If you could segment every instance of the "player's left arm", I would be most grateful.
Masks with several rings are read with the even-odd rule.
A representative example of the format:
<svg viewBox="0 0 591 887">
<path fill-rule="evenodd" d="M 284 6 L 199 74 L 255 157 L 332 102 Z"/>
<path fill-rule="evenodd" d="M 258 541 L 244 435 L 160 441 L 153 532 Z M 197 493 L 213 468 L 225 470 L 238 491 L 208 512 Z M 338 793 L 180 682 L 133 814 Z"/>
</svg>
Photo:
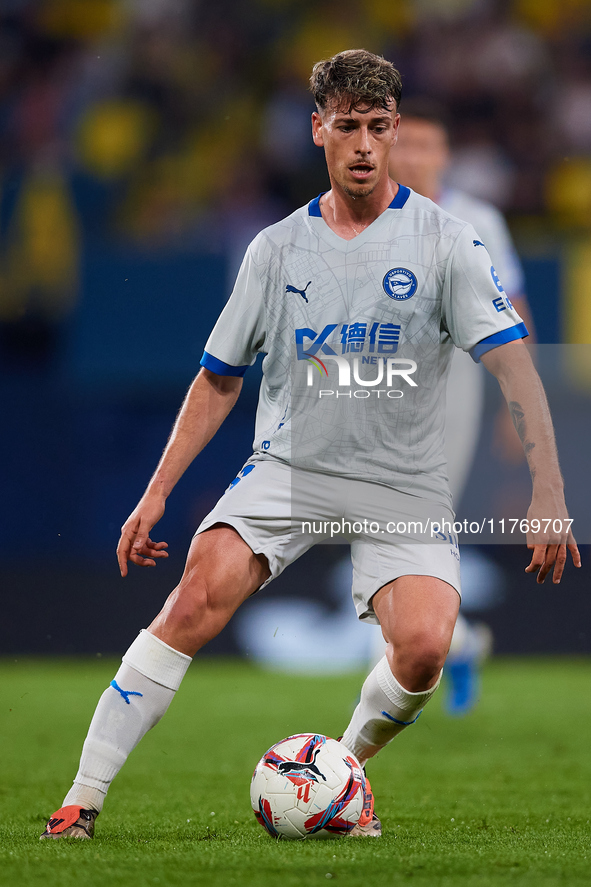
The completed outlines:
<svg viewBox="0 0 591 887">
<path fill-rule="evenodd" d="M 521 464 L 524 459 L 523 448 L 515 429 L 511 415 L 506 404 L 501 402 L 497 411 L 494 424 L 494 450 L 504 462 L 511 464 Z M 529 351 L 535 362 L 535 355 L 530 347 L 536 342 L 534 322 L 526 295 L 522 293 L 518 295 L 510 295 L 511 303 L 525 325 L 529 334 L 527 342 Z"/>
<path fill-rule="evenodd" d="M 527 516 L 529 524 L 528 548 L 533 549 L 533 556 L 525 572 L 537 572 L 537 582 L 541 584 L 549 573 L 553 570 L 553 583 L 560 582 L 569 550 L 575 566 L 581 567 L 580 555 L 570 525 L 564 495 L 564 484 L 559 465 L 553 426 L 544 388 L 527 349 L 521 339 L 498 346 L 481 356 L 481 361 L 497 379 L 508 405 L 512 420 L 521 441 L 529 467 L 533 486 L 532 499 Z"/>
</svg>

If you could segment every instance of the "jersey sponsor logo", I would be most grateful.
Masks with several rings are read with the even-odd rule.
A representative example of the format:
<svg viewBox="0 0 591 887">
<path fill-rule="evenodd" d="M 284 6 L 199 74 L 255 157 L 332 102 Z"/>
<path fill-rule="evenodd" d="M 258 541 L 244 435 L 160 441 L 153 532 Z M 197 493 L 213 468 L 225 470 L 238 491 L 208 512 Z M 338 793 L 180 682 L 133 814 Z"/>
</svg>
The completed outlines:
<svg viewBox="0 0 591 887">
<path fill-rule="evenodd" d="M 413 272 L 405 268 L 400 267 L 389 270 L 386 274 L 383 280 L 383 288 L 386 295 L 395 300 L 401 301 L 411 298 L 417 290 L 418 285 L 416 277 Z"/>
<path fill-rule="evenodd" d="M 491 265 L 490 271 L 494 283 L 501 295 L 492 300 L 492 303 L 498 313 L 507 309 L 514 310 L 513 306 L 509 298 L 506 294 L 500 280 L 494 267 Z"/>
<path fill-rule="evenodd" d="M 367 355 L 382 354 L 393 354 L 397 351 L 401 335 L 401 324 L 370 322 L 359 321 L 354 323 L 345 323 L 340 325 L 339 335 L 342 354 L 353 353 L 363 353 Z M 308 360 L 315 357 L 320 353 L 326 355 L 333 355 L 337 353 L 326 341 L 340 324 L 329 324 L 319 333 L 309 328 L 300 328 L 295 330 L 296 351 L 298 360 Z M 375 364 L 375 357 L 364 356 L 363 362 Z M 311 340 L 309 345 L 305 340 Z"/>
<path fill-rule="evenodd" d="M 366 348 L 370 354 L 377 353 L 396 353 L 400 339 L 401 326 L 397 324 L 375 322 L 371 324 L 363 322 L 359 322 L 351 324 L 343 324 L 340 332 L 342 349 L 343 354 L 351 352 L 358 353 L 363 352 Z"/>
<path fill-rule="evenodd" d="M 504 294 L 504 289 L 496 271 L 494 267 L 491 264 L 490 272 L 494 283 L 496 287 L 500 293 Z"/>
<path fill-rule="evenodd" d="M 478 247 L 476 246 L 481 246 L 485 248 L 486 248 L 485 245 L 482 241 L 478 240 L 473 240 L 473 246 Z"/>
<path fill-rule="evenodd" d="M 295 336 L 298 361 L 304 360 L 308 362 L 306 387 L 313 387 L 317 371 L 323 382 L 329 378 L 329 367 L 336 364 L 338 380 L 338 389 L 324 389 L 319 391 L 319 397 L 351 397 L 360 398 L 374 396 L 383 396 L 396 399 L 404 396 L 404 391 L 393 387 L 402 383 L 412 387 L 418 387 L 412 376 L 417 370 L 417 362 L 407 359 L 396 359 L 391 356 L 397 351 L 401 335 L 401 326 L 397 324 L 359 321 L 355 323 L 329 324 L 319 333 L 309 328 L 295 329 Z M 333 334 L 340 336 L 341 356 L 325 341 Z M 375 367 L 375 374 L 371 373 L 371 379 L 360 367 L 365 364 Z M 353 390 L 353 384 L 360 385 L 359 389 Z"/>
<path fill-rule="evenodd" d="M 302 290 L 299 289 L 290 284 L 286 284 L 286 293 L 291 293 L 298 294 L 304 299 L 306 303 L 310 303 L 306 295 L 306 292 L 312 281 L 309 281 L 304 289 Z"/>
<path fill-rule="evenodd" d="M 306 360 L 310 357 L 316 355 L 318 351 L 326 355 L 333 355 L 336 353 L 333 348 L 326 344 L 326 340 L 333 332 L 337 328 L 338 324 L 329 324 L 319 333 L 309 328 L 300 328 L 295 330 L 295 336 L 297 356 L 297 360 Z M 310 339 L 313 341 L 308 345 L 304 344 L 304 339 Z"/>
<path fill-rule="evenodd" d="M 492 300 L 492 303 L 495 308 L 497 312 L 500 312 L 509 309 L 514 311 L 514 307 L 511 302 L 509 298 L 505 293 L 503 296 L 499 296 Z"/>
</svg>

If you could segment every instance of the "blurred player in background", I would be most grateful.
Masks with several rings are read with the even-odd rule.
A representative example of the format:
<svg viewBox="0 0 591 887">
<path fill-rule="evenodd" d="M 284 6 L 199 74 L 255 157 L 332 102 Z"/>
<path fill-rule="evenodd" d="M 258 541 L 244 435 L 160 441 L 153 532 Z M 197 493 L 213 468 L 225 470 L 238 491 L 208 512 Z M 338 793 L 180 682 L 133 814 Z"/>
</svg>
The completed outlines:
<svg viewBox="0 0 591 887">
<path fill-rule="evenodd" d="M 117 552 L 122 577 L 130 563 L 154 567 L 167 543 L 151 541 L 151 530 L 164 514 L 167 497 L 190 464 L 216 432 L 238 399 L 244 374 L 260 352 L 265 354 L 252 456 L 199 527 L 190 548 L 183 577 L 147 630 L 142 631 L 124 655 L 121 667 L 99 701 L 82 752 L 80 768 L 60 810 L 51 817 L 42 838 L 90 838 L 110 784 L 137 743 L 164 715 L 195 653 L 222 630 L 239 606 L 312 546 L 330 537 L 334 518 L 340 515 L 354 564 L 353 597 L 359 618 L 380 625 L 388 644 L 386 653 L 362 685 L 360 701 L 340 741 L 363 765 L 416 720 L 437 689 L 460 604 L 459 554 L 451 530 L 432 533 L 432 521 L 454 523 L 443 451 L 445 381 L 454 346 L 471 352 L 499 379 L 527 454 L 534 487 L 528 518 L 568 520 L 551 421 L 541 383 L 522 341 L 527 329 L 508 299 L 501 313 L 493 305 L 500 295 L 485 248 L 475 248 L 476 231 L 388 176 L 389 152 L 397 137 L 402 79 L 391 63 L 363 50 L 350 50 L 315 65 L 310 83 L 317 108 L 312 117 L 314 143 L 324 151 L 332 188 L 255 238 L 247 251 L 233 292 L 207 342 L 200 372 L 189 389 L 161 459 L 138 505 L 124 524 Z M 572 534 L 537 537 L 527 571 L 560 582 L 568 549 L 577 565 L 581 563 Z M 351 832 L 379 838 L 382 829 L 369 792 L 364 816 Z M 377 535 L 363 523 L 398 515 L 397 529 Z M 331 365 L 321 382 L 337 389 L 322 392 L 314 383 L 312 358 Z M 390 374 L 378 397 L 376 369 L 384 375 L 386 364 Z M 353 397 L 349 364 L 364 396 Z M 414 530 L 398 530 L 401 521 L 412 520 Z M 215 724 L 203 724 L 215 742 Z"/>
<path fill-rule="evenodd" d="M 445 175 L 451 161 L 448 124 L 443 108 L 429 98 L 413 97 L 404 101 L 397 144 L 391 150 L 389 169 L 392 178 L 435 202 L 452 215 L 472 225 L 486 247 L 506 294 L 525 323 L 532 339 L 533 324 L 525 293 L 523 271 L 504 217 L 496 207 L 455 188 L 445 187 Z M 472 466 L 481 427 L 484 404 L 484 371 L 467 353 L 456 348 L 448 381 L 446 409 L 446 453 L 449 480 L 455 506 L 459 505 Z M 469 711 L 477 701 L 480 663 L 491 652 L 492 636 L 489 627 L 481 623 L 471 624 L 459 614 L 446 664 L 445 674 L 448 681 L 446 707 L 450 713 L 458 715 Z M 523 459 L 523 449 L 503 403 L 497 419 L 497 431 L 503 450 L 513 461 Z M 463 606 L 469 605 L 471 588 L 463 582 Z"/>
</svg>

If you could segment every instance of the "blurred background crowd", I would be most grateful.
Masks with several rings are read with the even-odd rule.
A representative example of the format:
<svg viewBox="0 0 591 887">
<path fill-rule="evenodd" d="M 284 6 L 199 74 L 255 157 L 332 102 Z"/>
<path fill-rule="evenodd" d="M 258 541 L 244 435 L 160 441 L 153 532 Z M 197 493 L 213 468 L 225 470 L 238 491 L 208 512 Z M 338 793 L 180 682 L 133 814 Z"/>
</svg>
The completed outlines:
<svg viewBox="0 0 591 887">
<path fill-rule="evenodd" d="M 591 4 L 586 0 L 296 0 L 223 0 L 214 4 L 182 0 L 4 0 L 0 21 L 0 111 L 3 237 L 0 317 L 5 325 L 58 319 L 71 311 L 80 293 L 80 260 L 86 244 L 106 239 L 149 251 L 186 249 L 227 253 L 233 266 L 255 232 L 308 200 L 327 184 L 322 155 L 311 143 L 309 117 L 312 106 L 306 83 L 314 61 L 347 47 L 364 46 L 394 61 L 403 73 L 405 95 L 426 94 L 441 101 L 448 110 L 455 152 L 449 181 L 507 211 L 525 236 L 535 228 L 576 232 L 591 226 Z"/>
<path fill-rule="evenodd" d="M 402 71 L 405 95 L 434 97 L 447 109 L 454 153 L 448 182 L 495 204 L 507 214 L 523 263 L 540 343 L 591 343 L 591 0 L 216 0 L 3 0 L 0 15 L 0 393 L 6 433 L 1 445 L 3 584 L 17 600 L 13 625 L 21 624 L 28 595 L 61 596 L 62 606 L 71 608 L 93 581 L 99 595 L 120 524 L 136 502 L 155 463 L 182 394 L 197 369 L 203 345 L 229 290 L 246 245 L 257 232 L 328 188 L 323 156 L 310 139 L 311 98 L 306 85 L 313 62 L 346 48 L 364 47 L 391 59 Z M 249 453 L 255 381 L 249 383 L 231 433 L 215 439 L 167 519 L 165 531 L 183 547 L 200 514 L 213 503 Z M 57 639 L 43 627 L 36 631 L 35 650 L 89 649 L 91 640 Z M 578 386 L 589 387 L 591 368 L 584 349 L 577 359 Z M 7 649 L 23 647 L 6 628 Z M 160 570 L 168 588 L 173 574 Z"/>
</svg>

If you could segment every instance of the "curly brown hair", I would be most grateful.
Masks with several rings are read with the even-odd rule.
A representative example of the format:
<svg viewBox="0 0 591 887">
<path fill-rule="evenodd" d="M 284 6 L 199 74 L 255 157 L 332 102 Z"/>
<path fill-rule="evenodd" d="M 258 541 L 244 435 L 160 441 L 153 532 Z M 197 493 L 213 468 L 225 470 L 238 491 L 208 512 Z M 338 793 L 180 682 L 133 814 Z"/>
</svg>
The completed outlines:
<svg viewBox="0 0 591 887">
<path fill-rule="evenodd" d="M 342 51 L 331 58 L 317 62 L 314 66 L 310 80 L 310 88 L 319 111 L 323 112 L 328 106 L 340 108 L 346 107 L 348 114 L 354 109 L 378 108 L 386 110 L 393 99 L 398 110 L 401 98 L 402 86 L 401 75 L 392 63 L 379 56 L 362 49 Z"/>
</svg>

